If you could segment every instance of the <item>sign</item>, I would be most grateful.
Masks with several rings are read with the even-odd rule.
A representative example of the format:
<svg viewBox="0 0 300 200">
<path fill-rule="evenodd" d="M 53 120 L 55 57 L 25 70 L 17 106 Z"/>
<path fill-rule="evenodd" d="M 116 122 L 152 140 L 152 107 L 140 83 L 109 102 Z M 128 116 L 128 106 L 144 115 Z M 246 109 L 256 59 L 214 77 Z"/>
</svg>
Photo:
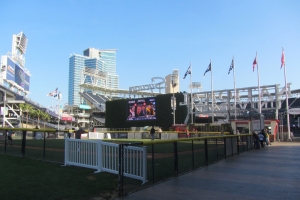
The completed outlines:
<svg viewBox="0 0 300 200">
<path fill-rule="evenodd" d="M 66 121 L 70 121 L 71 123 L 72 119 L 72 116 L 68 117 L 70 116 L 63 116 L 62 115 L 61 120 Z"/>
<path fill-rule="evenodd" d="M 201 114 L 198 116 L 201 118 L 208 118 L 210 116 Z"/>
<path fill-rule="evenodd" d="M 80 104 L 82 105 L 79 105 L 80 110 L 81 109 L 84 109 L 87 110 L 92 108 L 88 105 Z"/>
<path fill-rule="evenodd" d="M 153 89 L 165 89 L 165 79 L 160 77 L 154 77 L 151 79 L 153 83 L 155 79 L 161 79 L 162 81 L 158 83 L 154 84 L 148 84 L 144 85 L 136 86 L 129 87 L 129 92 L 143 91 L 147 90 L 151 90 L 152 93 L 153 91 Z M 164 86 L 161 86 L 162 85 Z"/>
<path fill-rule="evenodd" d="M 293 108 L 288 110 L 288 114 L 299 115 L 300 113 L 300 108 Z"/>
</svg>

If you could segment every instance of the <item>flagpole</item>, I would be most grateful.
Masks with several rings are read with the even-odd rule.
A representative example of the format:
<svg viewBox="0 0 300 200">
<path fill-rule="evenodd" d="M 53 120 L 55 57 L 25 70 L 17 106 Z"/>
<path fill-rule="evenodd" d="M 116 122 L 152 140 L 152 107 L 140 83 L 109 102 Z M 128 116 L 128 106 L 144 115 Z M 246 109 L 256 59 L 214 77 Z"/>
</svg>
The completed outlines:
<svg viewBox="0 0 300 200">
<path fill-rule="evenodd" d="M 258 97 L 259 95 L 258 103 L 259 113 L 261 116 L 261 100 L 260 85 L 259 71 L 259 67 L 257 59 L 257 50 L 256 52 L 256 56 L 257 68 L 258 82 Z M 261 127 L 260 127 L 261 129 L 263 128 Z"/>
<path fill-rule="evenodd" d="M 289 112 L 288 97 L 287 81 L 286 76 L 286 70 L 285 61 L 284 63 L 284 71 L 285 85 L 286 101 L 286 107 L 287 119 L 288 135 L 288 140 L 291 141 L 290 126 Z M 284 50 L 282 47 L 282 51 L 284 52 Z"/>
<path fill-rule="evenodd" d="M 233 71 L 234 85 L 234 102 L 235 116 L 235 121 L 236 119 L 236 88 L 235 73 L 234 58 L 233 56 L 233 64 L 232 62 L 233 66 Z"/>
<path fill-rule="evenodd" d="M 192 95 L 193 91 L 192 86 L 192 65 L 190 61 L 190 71 L 191 69 L 190 78 L 190 91 L 191 89 L 190 93 L 191 97 L 190 95 L 191 100 L 190 98 L 191 105 L 190 110 L 191 108 L 191 123 L 193 123 L 193 100 Z"/>
<path fill-rule="evenodd" d="M 210 63 L 211 71 L 210 69 L 211 73 L 211 89 L 212 103 L 212 107 L 211 105 L 212 111 L 212 123 L 214 123 L 214 101 L 213 86 L 213 81 L 212 70 L 212 66 L 211 61 L 210 59 Z"/>
</svg>

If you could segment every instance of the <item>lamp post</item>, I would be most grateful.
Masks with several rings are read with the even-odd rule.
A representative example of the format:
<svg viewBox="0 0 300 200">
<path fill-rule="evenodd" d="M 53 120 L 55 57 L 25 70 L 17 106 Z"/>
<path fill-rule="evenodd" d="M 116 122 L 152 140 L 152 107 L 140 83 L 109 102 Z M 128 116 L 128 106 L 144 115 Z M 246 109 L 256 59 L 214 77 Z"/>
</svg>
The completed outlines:
<svg viewBox="0 0 300 200">
<path fill-rule="evenodd" d="M 173 124 L 175 125 L 176 124 L 175 121 L 175 109 L 176 111 L 175 104 L 175 99 L 174 92 L 174 88 L 176 85 L 176 83 L 174 83 L 174 74 L 172 74 L 171 77 L 173 92 L 172 102 L 173 116 Z"/>
</svg>

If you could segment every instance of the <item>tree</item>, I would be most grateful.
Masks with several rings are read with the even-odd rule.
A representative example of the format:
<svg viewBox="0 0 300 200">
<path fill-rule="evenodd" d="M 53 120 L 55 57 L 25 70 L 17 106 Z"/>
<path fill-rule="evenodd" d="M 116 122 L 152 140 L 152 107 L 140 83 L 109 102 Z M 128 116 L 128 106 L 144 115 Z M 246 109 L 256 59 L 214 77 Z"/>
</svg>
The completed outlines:
<svg viewBox="0 0 300 200">
<path fill-rule="evenodd" d="M 38 109 L 36 110 L 35 111 L 35 115 L 37 118 L 37 125 L 39 125 L 40 116 L 41 118 L 44 112 Z"/>
<path fill-rule="evenodd" d="M 28 121 L 29 113 L 32 111 L 33 107 L 31 105 L 24 103 L 26 104 L 20 104 L 20 107 L 21 113 L 26 113 L 26 127 L 27 129 Z M 22 123 L 22 127 L 23 129 L 23 125 Z"/>
<path fill-rule="evenodd" d="M 50 120 L 50 115 L 48 113 L 42 112 L 41 117 L 44 122 L 44 128 L 45 130 L 45 125 L 46 121 Z"/>
</svg>

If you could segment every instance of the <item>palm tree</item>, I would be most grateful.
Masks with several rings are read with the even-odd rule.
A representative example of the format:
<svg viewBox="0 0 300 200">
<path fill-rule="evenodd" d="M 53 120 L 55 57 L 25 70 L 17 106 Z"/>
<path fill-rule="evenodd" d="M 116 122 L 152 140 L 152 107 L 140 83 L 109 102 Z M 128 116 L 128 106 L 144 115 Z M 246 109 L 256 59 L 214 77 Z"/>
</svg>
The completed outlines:
<svg viewBox="0 0 300 200">
<path fill-rule="evenodd" d="M 42 117 L 42 115 L 44 112 L 39 109 L 35 110 L 35 113 L 34 113 L 37 118 L 37 125 L 39 125 L 40 117 Z"/>
<path fill-rule="evenodd" d="M 33 108 L 31 105 L 24 103 L 26 104 L 20 104 L 21 113 L 26 113 L 26 127 L 27 129 L 28 121 L 29 114 Z M 22 126 L 23 128 L 23 125 Z"/>
<path fill-rule="evenodd" d="M 50 118 L 50 115 L 48 113 L 42 112 L 41 117 L 44 122 L 44 128 L 45 130 L 45 126 L 46 120 L 47 122 Z"/>
<path fill-rule="evenodd" d="M 36 109 L 33 108 L 33 109 L 29 111 L 29 116 L 32 120 L 33 127 L 34 125 L 35 127 L 35 123 L 34 119 L 36 116 Z"/>
</svg>

